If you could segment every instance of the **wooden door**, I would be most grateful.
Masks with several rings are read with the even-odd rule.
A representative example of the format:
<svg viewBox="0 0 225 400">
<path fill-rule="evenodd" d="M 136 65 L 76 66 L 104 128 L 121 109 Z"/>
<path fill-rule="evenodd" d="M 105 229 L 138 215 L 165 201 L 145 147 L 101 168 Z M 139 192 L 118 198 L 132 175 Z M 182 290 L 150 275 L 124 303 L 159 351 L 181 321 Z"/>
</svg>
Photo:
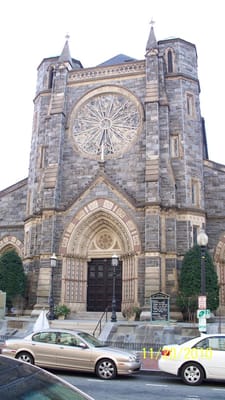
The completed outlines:
<svg viewBox="0 0 225 400">
<path fill-rule="evenodd" d="M 95 259 L 88 263 L 88 276 L 87 299 L 87 311 L 104 311 L 108 307 L 109 312 L 112 308 L 113 284 L 113 268 L 111 264 L 112 261 L 111 258 Z M 116 306 L 116 311 L 121 311 L 122 291 L 122 262 L 119 262 L 116 272 L 115 290 Z"/>
</svg>

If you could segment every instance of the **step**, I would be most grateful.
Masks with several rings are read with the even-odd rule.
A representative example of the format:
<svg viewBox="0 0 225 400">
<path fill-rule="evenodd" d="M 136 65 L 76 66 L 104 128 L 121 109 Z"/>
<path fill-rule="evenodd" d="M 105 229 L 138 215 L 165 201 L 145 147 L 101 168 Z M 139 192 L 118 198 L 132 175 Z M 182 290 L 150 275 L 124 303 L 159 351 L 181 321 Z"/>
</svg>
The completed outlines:
<svg viewBox="0 0 225 400">
<path fill-rule="evenodd" d="M 57 320 L 50 321 L 50 326 L 51 328 L 75 330 L 83 331 L 87 332 L 91 334 L 95 331 L 98 321 L 94 320 L 63 320 L 55 319 Z M 100 332 L 100 328 L 98 328 L 96 332 L 96 336 L 98 336 Z M 105 324 L 105 321 L 101 323 L 101 328 L 102 330 Z"/>
<path fill-rule="evenodd" d="M 111 318 L 111 311 L 110 311 L 103 315 L 103 312 L 99 312 L 81 311 L 79 312 L 70 314 L 69 318 L 75 320 L 92 320 L 99 321 L 102 317 L 102 320 L 106 320 L 106 318 L 109 322 Z M 124 320 L 124 318 L 121 312 L 116 312 L 117 320 Z"/>
<path fill-rule="evenodd" d="M 93 312 L 81 312 L 76 314 L 71 313 L 67 319 L 62 320 L 58 319 L 51 321 L 49 321 L 51 328 L 78 330 L 85 331 L 92 334 L 96 330 L 95 336 L 99 335 L 103 329 L 106 323 L 111 321 L 111 313 L 109 313 L 107 317 L 109 319 L 106 321 L 105 315 L 101 321 L 101 326 L 98 324 L 103 313 Z M 124 321 L 124 318 L 121 313 L 117 313 L 117 321 Z"/>
</svg>

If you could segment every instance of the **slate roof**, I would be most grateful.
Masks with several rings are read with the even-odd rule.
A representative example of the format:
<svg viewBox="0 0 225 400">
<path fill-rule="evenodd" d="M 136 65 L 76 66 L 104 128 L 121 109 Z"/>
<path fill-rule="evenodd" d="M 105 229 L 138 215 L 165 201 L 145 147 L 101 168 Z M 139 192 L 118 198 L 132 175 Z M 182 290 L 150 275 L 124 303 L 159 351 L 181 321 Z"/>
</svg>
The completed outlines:
<svg viewBox="0 0 225 400">
<path fill-rule="evenodd" d="M 127 62 L 137 61 L 136 59 L 123 54 L 119 54 L 115 56 L 98 65 L 99 66 L 107 66 L 112 65 L 119 64 Z"/>
</svg>

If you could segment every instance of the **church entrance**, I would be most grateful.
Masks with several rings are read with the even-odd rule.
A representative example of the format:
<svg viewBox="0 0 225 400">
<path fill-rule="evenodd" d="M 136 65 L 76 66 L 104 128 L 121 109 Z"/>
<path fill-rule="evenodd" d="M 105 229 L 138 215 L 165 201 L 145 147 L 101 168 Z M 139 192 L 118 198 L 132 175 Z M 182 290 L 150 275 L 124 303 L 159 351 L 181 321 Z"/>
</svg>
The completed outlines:
<svg viewBox="0 0 225 400">
<path fill-rule="evenodd" d="M 88 276 L 87 299 L 87 311 L 104 311 L 108 306 L 108 310 L 111 310 L 113 285 L 113 268 L 111 264 L 112 261 L 111 258 L 105 258 L 103 259 L 94 259 L 88 263 Z M 117 268 L 116 281 L 115 293 L 116 301 L 116 311 L 121 311 L 122 291 L 122 262 L 120 261 Z"/>
</svg>

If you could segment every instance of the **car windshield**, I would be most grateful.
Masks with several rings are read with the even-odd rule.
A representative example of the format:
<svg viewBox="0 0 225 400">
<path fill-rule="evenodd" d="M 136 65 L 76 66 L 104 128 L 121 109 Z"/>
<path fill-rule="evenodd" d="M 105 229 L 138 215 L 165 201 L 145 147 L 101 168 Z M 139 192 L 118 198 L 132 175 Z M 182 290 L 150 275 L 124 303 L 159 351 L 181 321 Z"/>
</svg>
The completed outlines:
<svg viewBox="0 0 225 400">
<path fill-rule="evenodd" d="M 58 380 L 50 375 L 38 370 L 34 370 L 31 366 L 24 364 L 18 364 L 12 368 L 7 368 L 3 363 L 0 367 L 0 398 L 6 400 L 10 400 L 14 399 L 19 400 L 83 400 L 87 398 L 78 391 L 74 390 L 59 380 Z"/>
<path fill-rule="evenodd" d="M 181 338 L 178 342 L 179 345 L 181 345 L 189 342 L 190 340 L 198 338 L 200 339 L 202 337 L 198 335 L 198 336 L 192 338 L 187 340 L 186 336 L 185 338 Z"/>
<path fill-rule="evenodd" d="M 94 347 L 106 347 L 106 346 L 93 336 L 89 334 L 86 332 L 80 332 L 79 331 L 78 336 L 85 340 L 88 344 Z"/>
</svg>

